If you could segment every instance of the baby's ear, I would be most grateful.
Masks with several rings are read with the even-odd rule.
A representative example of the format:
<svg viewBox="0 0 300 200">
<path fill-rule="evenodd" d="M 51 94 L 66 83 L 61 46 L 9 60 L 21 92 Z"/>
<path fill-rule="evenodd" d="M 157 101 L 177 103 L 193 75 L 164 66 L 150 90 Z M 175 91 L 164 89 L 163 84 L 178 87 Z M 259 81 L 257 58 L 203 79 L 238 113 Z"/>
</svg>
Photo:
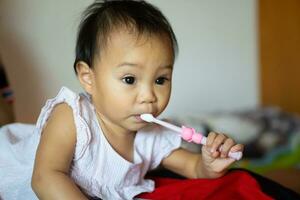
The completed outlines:
<svg viewBox="0 0 300 200">
<path fill-rule="evenodd" d="M 81 84 L 87 93 L 88 92 L 90 94 L 92 93 L 93 79 L 94 73 L 92 69 L 90 68 L 88 64 L 82 61 L 81 61 L 76 64 L 77 76 Z"/>
</svg>

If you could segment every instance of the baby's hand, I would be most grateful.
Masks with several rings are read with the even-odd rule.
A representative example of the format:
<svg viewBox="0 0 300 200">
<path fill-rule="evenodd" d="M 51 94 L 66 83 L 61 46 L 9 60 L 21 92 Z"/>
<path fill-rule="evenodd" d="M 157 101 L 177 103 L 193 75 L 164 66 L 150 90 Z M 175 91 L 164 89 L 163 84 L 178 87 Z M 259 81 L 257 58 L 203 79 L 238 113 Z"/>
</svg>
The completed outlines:
<svg viewBox="0 0 300 200">
<path fill-rule="evenodd" d="M 227 169 L 235 160 L 232 158 L 228 157 L 228 153 L 231 152 L 243 151 L 244 146 L 241 144 L 236 144 L 234 140 L 228 137 L 224 134 L 222 134 L 214 132 L 210 132 L 208 136 L 207 137 L 206 146 L 205 144 L 202 148 L 202 165 L 201 167 L 204 174 L 209 178 L 214 178 L 222 176 L 227 170 Z M 221 145 L 223 147 L 220 149 Z"/>
</svg>

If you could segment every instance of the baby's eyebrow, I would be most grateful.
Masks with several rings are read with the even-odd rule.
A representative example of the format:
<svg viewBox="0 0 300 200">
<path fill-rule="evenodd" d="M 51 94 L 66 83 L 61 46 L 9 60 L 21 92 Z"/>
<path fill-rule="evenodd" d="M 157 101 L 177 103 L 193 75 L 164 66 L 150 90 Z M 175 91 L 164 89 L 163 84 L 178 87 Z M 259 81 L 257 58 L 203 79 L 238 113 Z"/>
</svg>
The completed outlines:
<svg viewBox="0 0 300 200">
<path fill-rule="evenodd" d="M 164 65 L 159 68 L 162 68 L 173 69 L 173 65 L 171 64 L 167 65 Z"/>
<path fill-rule="evenodd" d="M 121 67 L 129 66 L 130 67 L 136 67 L 141 66 L 139 64 L 127 62 L 123 62 L 125 63 L 122 63 L 117 66 L 118 68 Z M 158 68 L 161 68 L 173 69 L 173 64 L 166 64 L 168 65 L 163 65 Z"/>
<path fill-rule="evenodd" d="M 138 67 L 139 65 L 135 63 L 123 62 L 125 63 L 122 63 L 117 66 L 118 68 L 121 67 L 129 66 L 132 67 Z"/>
</svg>

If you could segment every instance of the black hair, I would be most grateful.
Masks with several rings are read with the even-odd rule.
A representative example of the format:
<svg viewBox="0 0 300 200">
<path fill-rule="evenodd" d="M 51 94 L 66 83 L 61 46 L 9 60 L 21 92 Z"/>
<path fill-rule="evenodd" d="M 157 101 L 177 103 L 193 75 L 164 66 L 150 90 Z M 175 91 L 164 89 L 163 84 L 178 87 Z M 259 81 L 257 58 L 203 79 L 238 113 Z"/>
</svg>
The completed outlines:
<svg viewBox="0 0 300 200">
<path fill-rule="evenodd" d="M 139 35 L 144 33 L 155 34 L 164 34 L 170 39 L 174 56 L 175 57 L 178 51 L 178 45 L 176 37 L 169 22 L 158 8 L 142 0 L 141 1 L 133 0 L 114 0 L 106 1 L 108 0 L 96 1 L 92 4 L 84 11 L 82 20 L 79 26 L 76 45 L 76 56 L 74 64 L 74 69 L 77 74 L 76 67 L 77 62 L 82 61 L 88 64 L 91 69 L 95 58 L 96 54 L 100 55 L 99 53 L 103 50 L 111 32 L 115 29 L 124 26 L 127 28 L 133 28 Z"/>
</svg>

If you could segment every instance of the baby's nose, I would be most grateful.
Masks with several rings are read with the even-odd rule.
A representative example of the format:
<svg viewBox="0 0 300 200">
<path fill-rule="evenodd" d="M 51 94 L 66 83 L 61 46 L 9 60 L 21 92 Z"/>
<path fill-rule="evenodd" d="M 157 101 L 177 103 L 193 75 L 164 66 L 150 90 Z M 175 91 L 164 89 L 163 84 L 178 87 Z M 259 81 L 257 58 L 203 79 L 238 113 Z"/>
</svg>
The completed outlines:
<svg viewBox="0 0 300 200">
<path fill-rule="evenodd" d="M 157 98 L 154 90 L 152 87 L 148 87 L 141 89 L 141 90 L 139 94 L 139 102 L 142 103 L 152 103 L 156 102 Z"/>
</svg>

